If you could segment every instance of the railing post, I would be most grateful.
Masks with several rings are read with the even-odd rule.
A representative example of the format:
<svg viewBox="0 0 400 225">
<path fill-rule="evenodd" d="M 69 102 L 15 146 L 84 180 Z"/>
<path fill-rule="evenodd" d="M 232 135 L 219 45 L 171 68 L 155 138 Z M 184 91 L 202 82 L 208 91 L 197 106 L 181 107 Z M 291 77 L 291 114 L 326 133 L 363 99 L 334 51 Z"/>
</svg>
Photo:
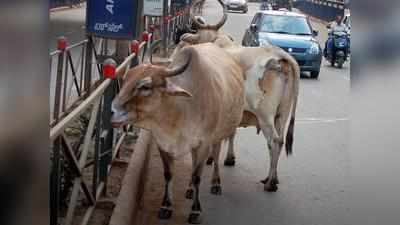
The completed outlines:
<svg viewBox="0 0 400 225">
<path fill-rule="evenodd" d="M 168 51 L 168 45 L 167 47 L 168 41 L 168 24 L 165 19 L 168 14 L 168 1 L 166 0 L 164 0 L 163 11 L 163 15 L 161 23 L 162 23 L 162 47 L 163 45 L 162 51 L 162 55 L 163 57 L 167 57 Z"/>
<path fill-rule="evenodd" d="M 147 43 L 144 46 L 142 58 L 142 60 L 144 59 L 146 52 L 149 48 L 150 44 L 149 42 L 150 38 L 149 37 L 149 33 L 146 31 L 145 30 L 142 34 L 142 41 Z"/>
<path fill-rule="evenodd" d="M 111 109 L 112 102 L 116 94 L 117 90 L 116 67 L 116 63 L 113 59 L 108 59 L 104 62 L 103 69 L 103 74 L 105 78 L 112 79 L 112 83 L 108 86 L 104 93 L 102 108 L 101 112 L 102 118 L 102 124 L 101 128 L 100 140 L 99 171 L 99 176 L 100 182 L 104 182 L 103 194 L 106 193 L 108 168 L 111 162 L 112 158 L 113 140 L 114 132 L 113 128 L 111 124 L 111 118 L 112 114 Z"/>
<path fill-rule="evenodd" d="M 130 50 L 132 54 L 133 52 L 137 55 L 132 59 L 131 64 L 131 68 L 136 67 L 134 66 L 138 65 L 139 61 L 138 59 L 139 49 L 140 44 L 139 41 L 135 40 L 133 40 L 130 45 Z"/>
<path fill-rule="evenodd" d="M 51 177 L 50 186 L 50 225 L 58 225 L 58 214 L 60 199 L 60 163 L 61 139 L 59 137 L 54 140 L 53 144 L 53 148 L 52 165 L 50 177 Z M 65 55 L 65 50 L 67 45 L 67 41 L 65 37 L 59 37 L 57 44 L 57 48 L 60 52 L 58 56 L 57 75 L 56 80 L 56 84 L 54 100 L 53 117 L 55 121 L 59 120 L 61 91 L 63 71 L 63 66 Z"/>
<path fill-rule="evenodd" d="M 93 40 L 89 35 L 88 37 L 88 41 L 86 44 L 86 48 L 85 67 L 85 74 L 84 83 L 85 97 L 89 96 L 90 94 L 91 81 L 92 71 L 92 65 L 93 49 L 94 43 L 93 45 Z"/>
</svg>

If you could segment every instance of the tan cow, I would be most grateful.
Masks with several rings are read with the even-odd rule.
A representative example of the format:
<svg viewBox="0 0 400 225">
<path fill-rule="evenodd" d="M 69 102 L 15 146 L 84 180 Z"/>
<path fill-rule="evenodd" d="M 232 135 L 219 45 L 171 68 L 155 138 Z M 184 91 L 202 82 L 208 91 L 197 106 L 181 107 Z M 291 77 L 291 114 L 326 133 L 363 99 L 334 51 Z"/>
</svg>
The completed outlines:
<svg viewBox="0 0 400 225">
<path fill-rule="evenodd" d="M 115 126 L 119 126 L 129 123 L 144 129 L 150 130 L 159 148 L 164 167 L 166 184 L 165 193 L 159 215 L 163 219 L 171 218 L 172 210 L 171 181 L 173 177 L 172 170 L 174 159 L 188 153 L 192 154 L 193 163 L 192 184 L 194 191 L 192 210 L 189 217 L 189 223 L 199 223 L 201 210 L 199 198 L 199 186 L 204 163 L 209 154 L 210 146 L 214 145 L 218 151 L 220 142 L 232 134 L 241 121 L 244 103 L 244 83 L 242 70 L 235 60 L 223 50 L 213 44 L 207 43 L 183 48 L 176 56 L 169 67 L 158 66 L 149 64 L 142 64 L 129 70 L 121 90 L 113 102 L 113 117 L 112 121 Z M 216 194 L 220 193 L 220 180 L 218 172 L 218 167 L 216 163 L 213 176 L 211 191 Z M 215 157 L 218 158 L 218 152 L 215 152 Z"/>
<path fill-rule="evenodd" d="M 226 8 L 221 0 L 217 0 L 224 8 L 224 14 L 217 26 L 198 23 L 194 16 L 194 11 L 191 12 L 192 22 L 196 24 L 199 28 L 197 34 L 185 34 L 171 56 L 172 60 L 182 47 L 207 42 L 211 42 L 219 46 L 225 50 L 238 61 L 244 71 L 245 87 L 246 96 L 244 117 L 241 126 L 255 126 L 262 131 L 264 136 L 267 140 L 270 154 L 270 166 L 267 178 L 261 181 L 265 184 L 264 190 L 269 191 L 276 191 L 278 182 L 277 167 L 281 150 L 284 142 L 286 151 L 288 155 L 292 153 L 293 138 L 295 115 L 299 88 L 300 72 L 299 66 L 293 57 L 278 47 L 273 46 L 253 47 L 243 47 L 238 45 L 233 42 L 232 38 L 218 30 L 227 19 L 227 15 Z M 234 165 L 235 159 L 233 148 L 233 136 L 231 136 L 228 152 L 225 161 L 225 165 Z M 197 5 L 198 1 L 193 3 L 193 7 Z"/>
</svg>

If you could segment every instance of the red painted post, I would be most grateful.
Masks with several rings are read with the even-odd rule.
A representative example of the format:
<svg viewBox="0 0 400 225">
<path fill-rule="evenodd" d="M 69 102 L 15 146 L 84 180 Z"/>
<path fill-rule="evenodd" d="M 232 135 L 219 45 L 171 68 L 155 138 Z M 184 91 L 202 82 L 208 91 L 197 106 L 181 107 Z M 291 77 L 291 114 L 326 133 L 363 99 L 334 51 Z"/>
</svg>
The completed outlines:
<svg viewBox="0 0 400 225">
<path fill-rule="evenodd" d="M 155 29 L 155 25 L 153 24 L 152 23 L 149 27 L 149 31 L 150 33 L 154 33 Z"/>
<path fill-rule="evenodd" d="M 142 34 L 142 41 L 148 42 L 149 40 L 149 33 L 146 31 L 145 30 Z"/>
<path fill-rule="evenodd" d="M 57 41 L 57 49 L 63 51 L 66 49 L 67 45 L 67 41 L 66 37 L 62 36 L 63 37 L 59 37 Z"/>
<path fill-rule="evenodd" d="M 135 40 L 133 40 L 130 45 L 131 54 L 132 53 L 138 54 L 139 50 L 139 45 L 140 45 L 139 41 Z"/>
<path fill-rule="evenodd" d="M 112 59 L 108 59 L 104 61 L 103 66 L 103 75 L 105 78 L 116 79 L 116 62 Z"/>
</svg>

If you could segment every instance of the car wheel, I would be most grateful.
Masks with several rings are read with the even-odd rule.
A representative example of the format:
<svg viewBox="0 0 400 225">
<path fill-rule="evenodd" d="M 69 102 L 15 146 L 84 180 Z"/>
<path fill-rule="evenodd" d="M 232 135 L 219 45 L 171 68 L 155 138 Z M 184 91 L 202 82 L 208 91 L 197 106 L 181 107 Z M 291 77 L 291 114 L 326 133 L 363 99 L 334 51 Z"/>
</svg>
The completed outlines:
<svg viewBox="0 0 400 225">
<path fill-rule="evenodd" d="M 318 79 L 320 71 L 311 71 L 310 73 L 310 77 L 313 79 Z"/>
</svg>

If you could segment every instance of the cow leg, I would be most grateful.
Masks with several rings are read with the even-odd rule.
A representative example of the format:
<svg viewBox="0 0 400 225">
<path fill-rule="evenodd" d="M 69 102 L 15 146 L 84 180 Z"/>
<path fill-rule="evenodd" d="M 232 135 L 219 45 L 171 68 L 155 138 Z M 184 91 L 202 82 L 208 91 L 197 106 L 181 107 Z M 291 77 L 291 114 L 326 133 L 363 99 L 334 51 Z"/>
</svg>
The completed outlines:
<svg viewBox="0 0 400 225">
<path fill-rule="evenodd" d="M 272 140 L 270 151 L 271 153 L 269 174 L 265 181 L 264 188 L 265 191 L 272 192 L 276 192 L 278 188 L 278 182 L 279 184 L 277 173 L 277 168 L 280 154 L 283 144 L 283 143 L 276 140 Z"/>
<path fill-rule="evenodd" d="M 206 162 L 207 165 L 211 165 L 213 163 L 214 159 L 212 154 L 210 154 Z M 213 146 L 210 147 L 210 152 L 213 152 Z"/>
<path fill-rule="evenodd" d="M 262 181 L 266 186 L 269 181 L 269 177 L 274 178 L 271 180 L 272 186 L 271 184 L 268 186 L 273 187 L 273 183 L 279 184 L 279 181 L 277 173 L 277 168 L 278 162 L 282 148 L 283 141 L 286 136 L 285 129 L 287 129 L 287 122 L 291 119 L 291 114 L 292 102 L 290 93 L 285 93 L 282 99 L 276 115 L 274 121 L 275 127 L 279 137 L 283 137 L 276 142 L 275 141 L 275 145 L 276 150 L 271 150 L 271 148 L 275 146 L 271 146 L 270 150 L 271 169 L 270 170 L 273 174 L 268 176 L 265 180 Z M 275 188 L 270 188 L 273 190 Z"/>
<path fill-rule="evenodd" d="M 219 169 L 219 158 L 221 147 L 221 142 L 217 143 L 219 144 L 214 144 L 213 147 L 212 151 L 212 155 L 214 159 L 214 169 L 212 177 L 211 186 L 211 194 L 217 195 L 221 195 L 222 193 L 220 178 Z"/>
<path fill-rule="evenodd" d="M 185 195 L 186 199 L 192 199 L 193 197 L 194 190 L 193 189 L 193 181 L 192 177 L 191 177 L 188 190 L 187 190 Z M 191 152 L 192 160 L 192 170 L 194 170 L 195 166 L 197 163 L 197 156 L 195 152 L 193 151 Z"/>
<path fill-rule="evenodd" d="M 162 151 L 160 151 L 160 155 L 163 163 L 164 169 L 165 186 L 164 195 L 159 213 L 158 215 L 160 219 L 170 219 L 172 215 L 173 210 L 172 209 L 172 179 L 173 175 L 172 170 L 174 161 L 172 157 L 167 153 Z"/>
<path fill-rule="evenodd" d="M 226 157 L 224 161 L 224 165 L 227 166 L 233 166 L 235 165 L 235 161 L 234 144 L 234 139 L 236 134 L 236 130 L 229 138 L 229 142 L 228 149 Z"/>
<path fill-rule="evenodd" d="M 279 136 L 275 126 L 274 118 L 270 118 L 267 123 L 264 123 L 260 122 L 261 128 L 266 139 L 268 139 L 268 144 L 270 159 L 270 166 L 268 176 L 264 181 L 260 181 L 264 183 L 264 190 L 270 192 L 276 192 L 278 188 L 277 184 L 279 183 L 278 181 L 277 172 L 277 168 L 280 152 L 282 148 L 283 144 L 283 139 Z"/>
<path fill-rule="evenodd" d="M 197 154 L 196 161 L 197 161 L 195 165 L 193 165 L 192 180 L 194 191 L 193 202 L 190 215 L 189 214 L 188 222 L 191 224 L 200 224 L 201 222 L 201 206 L 199 198 L 200 187 L 201 177 L 205 162 L 208 156 L 209 152 L 209 146 L 205 147 L 201 147 L 194 152 L 194 154 Z"/>
</svg>

